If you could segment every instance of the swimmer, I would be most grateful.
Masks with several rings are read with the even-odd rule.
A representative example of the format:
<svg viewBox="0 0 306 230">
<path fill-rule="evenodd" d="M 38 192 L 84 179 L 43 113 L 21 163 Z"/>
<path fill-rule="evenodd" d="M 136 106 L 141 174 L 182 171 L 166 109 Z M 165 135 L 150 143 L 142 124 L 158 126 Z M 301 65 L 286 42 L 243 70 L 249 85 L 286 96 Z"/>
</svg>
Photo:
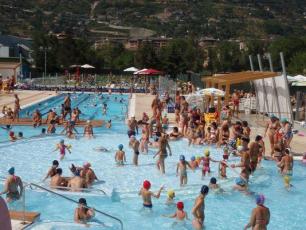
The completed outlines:
<svg viewBox="0 0 306 230">
<path fill-rule="evenodd" d="M 196 160 L 195 156 L 193 156 L 192 155 L 191 160 L 189 163 L 191 167 L 191 169 L 195 170 L 196 169 L 200 166 L 199 165 L 197 161 Z"/>
<path fill-rule="evenodd" d="M 174 204 L 175 193 L 174 190 L 170 189 L 169 191 L 168 189 L 167 196 L 166 205 L 170 205 Z"/>
<path fill-rule="evenodd" d="M 67 150 L 71 155 L 71 152 L 69 146 L 64 144 L 64 140 L 62 139 L 59 144 L 57 144 L 56 148 L 53 152 L 57 151 L 58 149 L 60 152 L 60 160 L 63 160 L 65 156 L 66 152 L 65 150 L 67 149 Z"/>
<path fill-rule="evenodd" d="M 152 196 L 158 199 L 160 197 L 161 191 L 165 188 L 162 186 L 156 194 L 150 191 L 151 185 L 151 183 L 147 180 L 146 179 L 143 183 L 143 185 L 138 194 L 140 196 L 142 196 L 143 202 L 143 207 L 145 208 L 149 208 L 151 209 L 153 207 L 152 202 Z"/>
<path fill-rule="evenodd" d="M 68 183 L 67 187 L 71 189 L 72 192 L 81 192 L 82 190 L 82 188 L 86 188 L 86 186 L 85 179 L 80 176 L 80 170 L 76 170 L 74 175 L 75 176 L 71 178 L 68 182 Z"/>
<path fill-rule="evenodd" d="M 172 215 L 163 215 L 166 217 L 172 218 L 176 218 L 176 220 L 180 221 L 189 220 L 188 217 L 187 213 L 184 210 L 184 203 L 182 201 L 178 201 L 180 202 L 177 202 L 177 208 L 176 212 Z"/>
<path fill-rule="evenodd" d="M 202 165 L 203 163 L 202 174 L 202 178 L 203 180 L 206 175 L 206 173 L 210 174 L 210 161 L 215 162 L 219 162 L 215 160 L 210 157 L 210 152 L 209 150 L 205 150 L 204 154 L 206 155 L 202 158 L 201 162 L 203 162 Z"/>
<path fill-rule="evenodd" d="M 85 162 L 83 165 L 83 167 L 80 173 L 80 176 L 85 179 L 86 188 L 87 187 L 91 187 L 95 180 L 99 181 L 98 180 L 98 179 L 94 171 L 91 167 L 91 164 L 89 162 Z"/>
<path fill-rule="evenodd" d="M 57 171 L 56 171 L 59 165 L 59 162 L 56 160 L 55 159 L 52 163 L 52 165 L 50 169 L 48 170 L 47 174 L 43 180 L 44 181 L 50 177 L 52 177 L 56 175 Z"/>
<path fill-rule="evenodd" d="M 248 186 L 246 181 L 240 177 L 238 177 L 237 179 L 236 177 L 235 183 L 237 183 L 233 186 L 233 190 L 236 190 L 244 193 L 249 195 L 250 194 L 251 194 L 248 189 Z"/>
<path fill-rule="evenodd" d="M 17 137 L 16 137 L 14 132 L 12 131 L 10 131 L 9 134 L 9 139 L 11 142 L 15 142 L 17 139 Z"/>
<path fill-rule="evenodd" d="M 12 129 L 12 126 L 11 125 L 7 125 L 4 127 L 0 127 L 3 129 L 8 131 Z"/>
<path fill-rule="evenodd" d="M 124 164 L 125 161 L 126 163 L 126 159 L 125 152 L 123 150 L 123 146 L 121 143 L 118 147 L 118 150 L 115 155 L 115 161 L 118 167 L 119 166 L 123 166 Z"/>
<path fill-rule="evenodd" d="M 209 190 L 209 187 L 205 185 L 203 185 L 201 189 L 200 193 L 196 199 L 194 205 L 192 209 L 192 213 L 194 217 L 192 224 L 194 228 L 194 229 L 199 230 L 203 229 L 205 217 L 205 211 L 204 213 L 205 207 L 205 199 L 208 194 Z"/>
<path fill-rule="evenodd" d="M 76 223 L 85 224 L 92 219 L 95 215 L 94 209 L 90 208 L 87 207 L 87 203 L 85 198 L 80 198 L 79 200 L 79 204 L 77 208 L 75 209 L 74 216 L 74 220 Z"/>
<path fill-rule="evenodd" d="M 133 164 L 136 166 L 138 166 L 138 162 L 139 150 L 140 143 L 136 138 L 135 136 L 131 136 L 130 139 L 129 146 L 133 149 L 134 153 L 133 160 Z"/>
<path fill-rule="evenodd" d="M 244 227 L 244 230 L 251 228 L 255 230 L 266 230 L 270 220 L 270 209 L 264 206 L 265 198 L 263 195 L 257 195 L 256 197 L 256 201 L 257 207 L 253 209 L 249 223 Z"/>
<path fill-rule="evenodd" d="M 293 168 L 293 158 L 290 154 L 290 150 L 288 149 L 289 148 L 285 149 L 285 156 L 283 156 L 281 160 L 277 165 L 281 170 L 282 175 L 285 175 L 292 176 Z"/>
<path fill-rule="evenodd" d="M 84 137 L 90 138 L 89 139 L 94 137 L 93 128 L 93 127 L 90 120 L 87 120 L 86 124 L 87 123 L 84 128 Z"/>
<path fill-rule="evenodd" d="M 51 177 L 50 185 L 51 189 L 53 187 L 66 187 L 67 185 L 67 180 L 63 177 L 62 176 L 62 170 L 61 168 L 57 168 L 56 170 L 56 174 L 55 175 Z"/>
<path fill-rule="evenodd" d="M 23 132 L 18 132 L 17 140 L 18 138 L 19 140 L 25 138 L 23 136 Z"/>
<path fill-rule="evenodd" d="M 183 186 L 187 184 L 188 177 L 187 176 L 187 165 L 191 170 L 192 168 L 189 163 L 189 162 L 185 160 L 185 156 L 183 155 L 181 155 L 179 159 L 180 160 L 177 164 L 176 175 L 177 176 L 179 175 L 179 171 L 180 173 L 180 186 Z"/>
<path fill-rule="evenodd" d="M 228 157 L 227 156 L 223 154 L 223 160 L 220 161 L 219 168 L 219 176 L 221 179 L 225 179 L 227 178 L 226 169 L 228 166 L 227 161 Z"/>
<path fill-rule="evenodd" d="M 4 189 L 1 193 L 0 191 L 0 195 L 5 194 L 6 194 L 6 200 L 8 203 L 18 200 L 22 197 L 23 189 L 23 183 L 20 177 L 15 175 L 15 168 L 13 167 L 11 167 L 8 171 L 9 176 L 6 179 L 4 186 Z M 18 189 L 19 187 L 19 191 Z"/>
<path fill-rule="evenodd" d="M 105 125 L 106 128 L 110 129 L 112 126 L 112 120 L 109 120 Z"/>
<path fill-rule="evenodd" d="M 209 188 L 210 189 L 213 191 L 218 192 L 224 192 L 224 190 L 219 186 L 221 185 L 217 184 L 217 179 L 214 177 L 213 177 L 210 179 Z"/>
<path fill-rule="evenodd" d="M 102 146 L 100 147 L 94 148 L 93 150 L 100 152 L 109 152 L 109 150 Z"/>
</svg>

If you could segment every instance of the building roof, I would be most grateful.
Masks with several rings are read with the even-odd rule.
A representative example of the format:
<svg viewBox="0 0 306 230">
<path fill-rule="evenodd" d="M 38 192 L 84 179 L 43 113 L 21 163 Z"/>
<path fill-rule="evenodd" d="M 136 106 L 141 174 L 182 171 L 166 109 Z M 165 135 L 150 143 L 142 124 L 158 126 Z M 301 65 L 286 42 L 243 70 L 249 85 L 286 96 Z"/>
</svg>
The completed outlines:
<svg viewBox="0 0 306 230">
<path fill-rule="evenodd" d="M 202 80 L 207 83 L 218 84 L 226 85 L 227 84 L 236 84 L 261 79 L 274 77 L 279 76 L 279 73 L 275 72 L 269 72 L 251 71 L 247 71 L 243 72 L 239 72 L 235 73 L 223 74 L 216 76 L 207 77 L 203 77 Z"/>
<path fill-rule="evenodd" d="M 0 69 L 14 69 L 18 68 L 21 64 L 18 62 L 0 62 Z"/>
</svg>

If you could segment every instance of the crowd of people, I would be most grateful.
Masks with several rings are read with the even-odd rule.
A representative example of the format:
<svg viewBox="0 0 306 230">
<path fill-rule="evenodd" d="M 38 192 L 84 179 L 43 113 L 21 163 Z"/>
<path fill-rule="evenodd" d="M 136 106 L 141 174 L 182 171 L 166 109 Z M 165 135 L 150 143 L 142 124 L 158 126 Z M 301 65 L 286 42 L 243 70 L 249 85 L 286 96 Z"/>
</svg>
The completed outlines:
<svg viewBox="0 0 306 230">
<path fill-rule="evenodd" d="M 184 138 L 189 140 L 189 145 L 200 145 L 205 146 L 214 145 L 218 148 L 223 149 L 223 153 L 222 160 L 216 160 L 211 157 L 208 149 L 204 149 L 204 156 L 192 156 L 190 161 L 186 160 L 184 154 L 180 156 L 176 168 L 176 173 L 179 178 L 180 185 L 183 186 L 188 183 L 188 169 L 194 171 L 200 169 L 202 178 L 210 174 L 210 164 L 215 163 L 219 164 L 218 176 L 222 179 L 227 179 L 227 169 L 232 170 L 238 175 L 233 186 L 233 189 L 248 195 L 255 196 L 257 207 L 253 210 L 250 221 L 245 227 L 245 229 L 252 227 L 254 229 L 265 229 L 269 223 L 270 213 L 268 208 L 264 206 L 265 199 L 263 195 L 250 191 L 248 185 L 250 177 L 260 165 L 262 159 L 271 159 L 275 161 L 280 173 L 283 177 L 285 189 L 290 189 L 293 166 L 293 159 L 290 148 L 290 143 L 293 136 L 290 122 L 284 118 L 280 121 L 275 115 L 271 115 L 271 119 L 267 126 L 266 132 L 261 135 L 256 135 L 253 141 L 251 138 L 251 129 L 247 121 L 241 121 L 237 119 L 239 111 L 239 108 L 235 108 L 239 103 L 240 97 L 251 96 L 241 92 L 235 91 L 232 98 L 232 107 L 238 111 L 234 113 L 234 110 L 228 105 L 224 105 L 220 112 L 211 107 L 204 111 L 189 105 L 184 96 L 177 92 L 176 96 L 173 100 L 175 101 L 175 123 L 171 130 L 169 126 L 169 120 L 165 111 L 167 105 L 167 101 L 172 100 L 166 95 L 162 100 L 156 95 L 151 105 L 152 111 L 151 119 L 145 111 L 142 118 L 138 122 L 133 116 L 128 122 L 128 136 L 130 140 L 130 145 L 134 151 L 134 159 L 138 159 L 139 153 L 148 154 L 148 148 L 156 148 L 157 152 L 154 156 L 158 170 L 165 175 L 165 161 L 167 157 L 172 155 L 171 146 L 171 142 Z M 204 201 L 209 189 L 214 190 L 222 191 L 222 188 L 218 185 L 215 177 L 212 177 L 209 185 L 203 185 L 199 196 L 196 200 L 192 212 L 194 218 L 193 223 L 194 229 L 201 229 L 204 225 Z M 145 180 L 139 193 L 143 199 L 143 206 L 146 208 L 152 208 L 152 202 L 151 197 L 159 198 L 161 191 L 165 188 L 161 187 L 157 194 L 150 191 L 151 183 Z M 185 211 L 183 211 L 184 203 L 178 202 L 178 211 L 169 217 L 174 217 L 180 220 L 187 218 Z M 271 146 L 271 158 L 266 152 L 264 136 L 268 134 Z M 122 157 L 115 157 L 116 163 L 120 162 L 120 166 L 124 165 L 125 158 L 123 152 Z M 240 162 L 235 164 L 228 164 L 228 158 L 240 158 Z M 209 112 L 214 114 L 213 119 L 207 119 Z M 138 141 L 136 137 L 139 132 L 141 136 Z M 123 146 L 119 146 L 119 152 L 122 152 Z M 132 162 L 136 165 L 140 163 L 136 160 Z"/>
<path fill-rule="evenodd" d="M 263 135 L 256 135 L 254 140 L 251 140 L 251 129 L 247 121 L 234 121 L 236 108 L 236 118 L 240 109 L 235 107 L 239 103 L 240 93 L 235 91 L 232 98 L 233 111 L 229 105 L 224 105 L 221 111 L 217 111 L 213 106 L 204 111 L 190 105 L 184 97 L 178 91 L 173 99 L 167 93 L 162 101 L 157 94 L 151 104 L 152 114 L 151 118 L 145 111 L 138 122 L 134 115 L 127 121 L 129 145 L 133 152 L 133 163 L 136 167 L 140 164 L 138 160 L 139 154 L 148 154 L 150 148 L 157 150 L 152 158 L 157 158 L 156 167 L 162 175 L 167 171 L 165 162 L 168 156 L 172 156 L 171 142 L 186 138 L 189 145 L 214 146 L 223 150 L 222 160 L 217 160 L 212 157 L 208 148 L 203 149 L 205 154 L 191 157 L 190 162 L 181 154 L 175 170 L 181 186 L 188 184 L 188 170 L 200 171 L 202 179 L 211 174 L 210 167 L 212 163 L 218 164 L 218 178 L 227 179 L 227 170 L 231 170 L 238 174 L 233 189 L 254 197 L 257 205 L 252 212 L 250 220 L 246 225 L 244 229 L 266 229 L 270 219 L 270 210 L 264 205 L 265 199 L 264 195 L 250 191 L 248 185 L 250 177 L 260 165 L 262 159 L 266 158 L 265 144 L 262 137 L 268 135 L 271 147 L 271 157 L 276 163 L 284 180 L 285 187 L 290 190 L 293 167 L 293 158 L 290 152 L 290 144 L 293 136 L 291 123 L 286 119 L 279 119 L 272 114 Z M 90 188 L 93 184 L 98 179 L 88 162 L 81 167 L 71 166 L 70 170 L 73 174 L 72 178 L 62 176 L 63 171 L 59 166 L 59 162 L 55 159 L 44 180 L 50 178 L 50 186 L 58 189 L 67 188 L 72 191 L 81 191 L 85 188 Z M 75 124 L 79 121 L 79 116 L 82 112 L 77 108 L 71 109 L 71 99 L 69 94 L 64 100 L 61 117 L 52 110 L 47 114 L 48 133 L 55 133 L 55 124 L 69 116 L 69 119 L 62 132 L 71 138 L 75 130 Z M 217 182 L 216 177 L 210 177 L 210 184 L 201 186 L 199 194 L 196 198 L 191 212 L 193 216 L 192 224 L 195 229 L 200 229 L 204 228 L 205 212 L 205 199 L 210 191 L 222 192 L 223 190 Z M 4 191 L 0 194 L 6 194 L 8 202 L 18 199 L 22 196 L 23 185 L 20 177 L 16 176 L 14 168 L 8 170 L 9 175 L 6 180 Z M 151 191 L 151 181 L 145 180 L 139 192 L 145 209 L 153 209 L 152 197 L 159 199 L 164 188 L 163 186 L 155 193 Z M 81 198 L 79 202 L 79 206 L 75 211 L 75 222 L 84 223 L 94 216 L 94 210 L 89 208 L 85 199 Z M 184 203 L 180 201 L 176 203 L 177 209 L 175 213 L 165 216 L 175 218 L 180 221 L 188 219 L 187 213 L 184 209 Z M 171 130 L 169 119 L 164 111 L 171 99 L 175 104 L 175 125 Z M 124 167 L 126 163 L 124 146 L 120 144 L 114 158 L 118 167 Z M 60 161 L 64 159 L 67 150 L 70 154 L 70 147 L 62 139 L 54 151 L 60 151 Z M 93 137 L 93 130 L 90 120 L 84 128 L 84 136 Z M 37 110 L 33 115 L 33 120 L 35 127 L 41 125 L 41 113 Z M 174 203 L 175 191 L 168 190 L 167 204 Z M 228 164 L 229 158 L 240 158 L 240 162 L 235 164 Z M 108 106 L 104 104 L 102 108 L 102 114 L 106 113 Z M 100 151 L 109 151 L 105 149 Z"/>
</svg>

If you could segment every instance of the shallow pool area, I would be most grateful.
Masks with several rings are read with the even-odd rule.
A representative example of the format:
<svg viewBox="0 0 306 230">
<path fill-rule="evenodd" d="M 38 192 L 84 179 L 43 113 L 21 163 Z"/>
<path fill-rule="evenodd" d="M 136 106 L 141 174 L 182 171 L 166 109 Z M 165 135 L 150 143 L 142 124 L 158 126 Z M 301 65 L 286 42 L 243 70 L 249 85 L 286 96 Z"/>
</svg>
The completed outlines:
<svg viewBox="0 0 306 230">
<path fill-rule="evenodd" d="M 157 149 L 151 149 L 147 155 L 139 154 L 139 167 L 132 165 L 133 150 L 128 147 L 127 129 L 124 122 L 127 106 L 128 97 L 124 95 L 112 95 L 102 100 L 101 95 L 86 94 L 75 95 L 85 119 L 112 119 L 113 125 L 112 129 L 100 128 L 93 129 L 96 134 L 94 139 L 87 139 L 80 136 L 76 139 L 64 139 L 66 144 L 71 144 L 71 154 L 67 153 L 64 160 L 60 162 L 60 166 L 63 170 L 63 176 L 72 176 L 69 168 L 72 163 L 80 166 L 86 161 L 90 162 L 98 178 L 105 182 L 94 185 L 94 188 L 106 191 L 106 196 L 99 192 L 78 193 L 59 191 L 61 193 L 75 200 L 85 196 L 88 205 L 121 219 L 125 229 L 131 230 L 146 229 L 192 229 L 191 220 L 183 224 L 162 216 L 175 213 L 175 206 L 165 205 L 168 189 L 174 189 L 176 194 L 175 201 L 183 201 L 189 218 L 192 219 L 191 209 L 202 185 L 208 184 L 211 176 L 218 178 L 218 163 L 211 163 L 211 175 L 201 179 L 201 170 L 188 171 L 188 184 L 184 187 L 180 187 L 179 179 L 176 175 L 176 165 L 181 154 L 185 155 L 186 159 L 190 160 L 191 156 L 203 156 L 204 149 L 210 149 L 211 157 L 219 161 L 222 157 L 222 149 L 211 146 L 188 146 L 187 140 L 174 141 L 170 142 L 173 155 L 166 158 L 166 174 L 162 175 L 158 172 L 155 165 L 156 159 L 152 159 Z M 290 191 L 285 190 L 282 178 L 278 172 L 274 161 L 263 161 L 261 166 L 250 179 L 250 190 L 256 193 L 263 193 L 266 197 L 266 204 L 271 210 L 271 219 L 268 229 L 302 230 L 306 228 L 304 223 L 306 206 L 304 200 L 306 193 L 306 167 L 299 162 L 295 163 L 292 181 L 293 187 Z M 0 176 L 5 178 L 8 167 L 15 166 L 16 175 L 21 176 L 24 181 L 36 183 L 47 187 L 49 182 L 41 183 L 53 160 L 59 159 L 59 152 L 53 152 L 56 145 L 63 136 L 56 135 L 43 137 L 34 137 L 15 142 L 0 142 L 0 155 L 1 159 Z M 211 191 L 206 198 L 205 219 L 205 230 L 215 230 L 242 229 L 248 222 L 251 211 L 255 206 L 254 196 L 250 196 L 231 190 L 237 175 L 235 171 L 227 169 L 228 180 L 217 180 L 226 192 L 220 194 Z M 41 222 L 27 229 L 43 230 L 64 229 L 86 229 L 86 227 L 65 222 L 73 222 L 73 215 L 76 205 L 60 197 L 38 189 L 28 187 L 26 191 L 26 210 L 41 212 Z M 156 192 L 162 184 L 166 187 L 159 199 L 153 199 L 153 211 L 143 209 L 142 200 L 138 193 L 144 179 L 150 180 L 152 185 L 151 190 Z M 127 164 L 123 167 L 117 167 L 114 161 L 115 152 L 119 144 L 123 144 L 127 159 Z M 97 214 L 95 218 L 97 223 L 103 223 L 105 229 L 119 229 L 119 224 L 115 221 L 102 215 Z M 39 134 L 41 128 L 23 127 L 14 127 L 14 130 L 23 130 L 25 136 L 29 137 Z M 64 95 L 47 102 L 49 107 L 58 107 Z M 106 99 L 109 109 L 107 116 L 102 116 L 101 105 Z M 20 201 L 10 205 L 11 209 L 21 210 L 22 205 Z M 110 152 L 99 152 L 94 149 L 104 146 Z M 239 157 L 230 157 L 229 164 L 240 161 Z M 89 229 L 102 229 L 95 222 Z M 37 107 L 33 106 L 22 112 L 26 113 Z M 121 97 L 125 99 L 124 104 L 117 101 Z M 3 187 L 3 182 L 0 186 L 0 191 Z M 1 136 L 5 131 L 1 130 Z M 77 128 L 81 132 L 82 128 Z"/>
</svg>

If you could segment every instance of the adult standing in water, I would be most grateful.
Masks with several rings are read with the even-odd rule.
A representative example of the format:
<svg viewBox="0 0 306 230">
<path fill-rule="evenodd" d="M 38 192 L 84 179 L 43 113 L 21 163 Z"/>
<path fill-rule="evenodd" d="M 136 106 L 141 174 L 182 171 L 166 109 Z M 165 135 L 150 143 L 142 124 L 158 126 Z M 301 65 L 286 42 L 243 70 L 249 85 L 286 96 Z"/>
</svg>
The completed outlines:
<svg viewBox="0 0 306 230">
<path fill-rule="evenodd" d="M 137 132 L 138 135 L 138 126 L 137 122 L 135 118 L 135 116 L 132 116 L 130 120 L 128 120 L 128 134 L 127 132 L 129 139 L 131 136 L 135 136 Z"/>
<path fill-rule="evenodd" d="M 79 204 L 77 208 L 75 209 L 74 216 L 74 220 L 76 223 L 85 224 L 89 221 L 91 221 L 89 220 L 95 216 L 95 214 L 94 209 L 89 209 L 87 206 L 87 202 L 85 198 L 80 198 L 79 200 Z"/>
<path fill-rule="evenodd" d="M 0 217 L 1 229 L 4 230 L 12 230 L 11 223 L 11 221 L 8 208 L 6 204 L 4 199 L 0 196 Z"/>
<path fill-rule="evenodd" d="M 204 214 L 205 206 L 205 199 L 209 191 L 209 187 L 205 185 L 203 185 L 201 189 L 200 193 L 196 199 L 194 205 L 192 209 L 192 213 L 194 217 L 192 224 L 194 228 L 194 229 L 199 230 L 203 229 L 205 217 L 205 212 Z"/>
<path fill-rule="evenodd" d="M 21 178 L 15 175 L 15 169 L 16 168 L 12 167 L 8 170 L 9 175 L 6 180 L 5 183 L 4 187 L 4 191 L 0 193 L 0 195 L 5 194 L 6 194 L 6 198 L 7 202 L 11 202 L 17 200 L 18 200 L 21 198 L 23 191 L 23 184 Z M 19 187 L 19 191 L 18 189 Z"/>
<path fill-rule="evenodd" d="M 271 148 L 271 155 L 273 158 L 274 152 L 275 139 L 275 135 L 281 127 L 281 126 L 277 117 L 273 114 L 270 117 L 270 122 L 269 120 L 266 126 L 265 132 L 265 136 L 268 135 Z"/>
<path fill-rule="evenodd" d="M 169 154 L 171 157 L 172 153 L 168 140 L 168 135 L 163 134 L 159 139 L 159 149 L 157 153 L 155 154 L 153 158 L 155 158 L 158 154 L 159 158 L 157 161 L 157 168 L 162 172 L 160 173 L 165 174 L 165 158 L 168 156 L 167 149 L 169 150 Z"/>
<path fill-rule="evenodd" d="M 68 113 L 70 117 L 71 120 L 71 100 L 69 92 L 68 95 L 65 97 L 64 102 L 64 112 L 63 119 L 65 119 Z"/>
<path fill-rule="evenodd" d="M 254 230 L 266 230 L 270 220 L 270 213 L 269 208 L 268 208 L 264 206 L 265 198 L 263 195 L 257 195 L 256 197 L 256 201 L 257 207 L 253 209 L 249 223 L 244 227 L 244 230 L 251 228 Z"/>
</svg>

